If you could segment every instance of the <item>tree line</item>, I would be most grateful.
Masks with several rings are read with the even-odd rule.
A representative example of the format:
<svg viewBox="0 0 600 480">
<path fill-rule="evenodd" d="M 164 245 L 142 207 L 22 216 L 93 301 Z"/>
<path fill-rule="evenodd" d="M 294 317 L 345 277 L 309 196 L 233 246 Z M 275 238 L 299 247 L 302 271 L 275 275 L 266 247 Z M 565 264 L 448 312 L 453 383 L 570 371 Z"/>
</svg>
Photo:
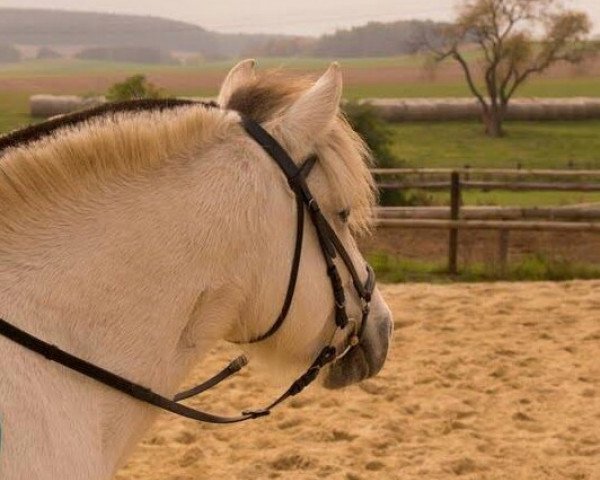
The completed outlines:
<svg viewBox="0 0 600 480">
<path fill-rule="evenodd" d="M 309 56 L 334 58 L 400 55 L 415 51 L 415 32 L 425 29 L 431 35 L 435 35 L 435 22 L 403 21 L 387 23 L 376 22 L 318 37 L 248 34 L 224 34 L 210 31 L 188 23 L 155 17 L 47 10 L 0 8 L 0 45 L 76 46 L 82 49 L 105 49 L 88 52 L 83 56 L 120 56 L 109 49 L 146 47 L 142 56 L 150 56 L 150 50 L 168 52 L 185 52 L 197 54 L 206 59 L 226 59 L 244 56 Z"/>
</svg>

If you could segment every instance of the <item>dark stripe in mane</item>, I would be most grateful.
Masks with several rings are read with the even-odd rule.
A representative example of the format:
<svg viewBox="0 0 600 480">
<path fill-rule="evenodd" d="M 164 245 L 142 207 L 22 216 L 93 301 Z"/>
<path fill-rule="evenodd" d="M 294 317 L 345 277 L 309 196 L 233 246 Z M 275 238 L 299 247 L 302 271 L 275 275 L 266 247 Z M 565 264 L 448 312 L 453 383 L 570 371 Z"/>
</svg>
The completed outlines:
<svg viewBox="0 0 600 480">
<path fill-rule="evenodd" d="M 60 129 L 77 125 L 92 119 L 124 112 L 139 112 L 159 110 L 159 111 L 171 109 L 182 106 L 200 105 L 209 108 L 217 107 L 216 103 L 180 99 L 170 98 L 168 99 L 143 99 L 109 103 L 92 108 L 68 114 L 34 125 L 20 129 L 0 137 L 0 156 L 9 148 L 21 147 L 27 144 L 41 139 L 54 133 Z"/>
</svg>

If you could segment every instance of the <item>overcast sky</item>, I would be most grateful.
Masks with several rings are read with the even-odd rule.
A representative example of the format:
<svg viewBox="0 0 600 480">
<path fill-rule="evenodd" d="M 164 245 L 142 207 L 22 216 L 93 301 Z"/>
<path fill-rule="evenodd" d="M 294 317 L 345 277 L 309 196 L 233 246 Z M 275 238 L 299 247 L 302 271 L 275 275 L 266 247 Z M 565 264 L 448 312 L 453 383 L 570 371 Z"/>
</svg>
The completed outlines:
<svg viewBox="0 0 600 480">
<path fill-rule="evenodd" d="M 224 32 L 280 33 L 308 35 L 316 35 L 333 31 L 337 28 L 363 24 L 370 20 L 387 21 L 416 18 L 423 19 L 447 20 L 452 19 L 454 0 L 265 0 L 0 0 L 0 6 L 83 10 L 161 16 L 191 22 L 212 30 Z M 600 0 L 566 0 L 569 5 L 587 11 L 595 23 L 595 31 L 600 33 Z"/>
</svg>

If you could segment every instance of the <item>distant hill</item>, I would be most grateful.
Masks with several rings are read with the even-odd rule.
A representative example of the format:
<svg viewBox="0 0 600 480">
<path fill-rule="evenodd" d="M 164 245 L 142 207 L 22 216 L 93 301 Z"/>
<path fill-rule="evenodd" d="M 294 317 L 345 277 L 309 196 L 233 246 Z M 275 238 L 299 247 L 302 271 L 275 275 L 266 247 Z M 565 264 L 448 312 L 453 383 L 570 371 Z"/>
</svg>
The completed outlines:
<svg viewBox="0 0 600 480">
<path fill-rule="evenodd" d="M 51 10 L 0 8 L 0 44 L 47 46 L 113 47 L 123 46 L 132 47 L 144 46 L 162 50 L 200 53 L 210 58 L 230 57 L 239 55 L 243 50 L 265 43 L 267 37 L 271 39 L 277 36 L 255 35 L 234 35 L 212 32 L 195 25 L 179 21 L 147 16 L 123 15 L 99 13 Z"/>
<path fill-rule="evenodd" d="M 437 23 L 424 21 L 402 21 L 391 23 L 372 22 L 364 26 L 340 31 L 319 38 L 275 35 L 235 34 L 224 34 L 213 32 L 192 24 L 157 17 L 53 10 L 0 8 L 0 44 L 50 47 L 140 47 L 151 48 L 166 52 L 185 52 L 200 54 L 209 59 L 238 57 L 243 55 L 266 56 L 293 56 L 344 57 L 389 56 L 415 52 L 415 38 L 424 29 L 434 29 Z"/>
</svg>

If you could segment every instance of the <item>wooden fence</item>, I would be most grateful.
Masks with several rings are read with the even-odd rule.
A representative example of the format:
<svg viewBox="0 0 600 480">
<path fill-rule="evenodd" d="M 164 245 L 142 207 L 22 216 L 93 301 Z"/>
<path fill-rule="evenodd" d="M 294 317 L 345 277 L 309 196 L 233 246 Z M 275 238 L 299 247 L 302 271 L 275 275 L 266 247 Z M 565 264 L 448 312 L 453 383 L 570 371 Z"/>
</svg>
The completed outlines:
<svg viewBox="0 0 600 480">
<path fill-rule="evenodd" d="M 510 231 L 548 231 L 600 233 L 600 204 L 582 206 L 521 208 L 515 207 L 462 207 L 462 190 L 467 189 L 526 191 L 566 191 L 589 192 L 600 191 L 600 170 L 548 170 L 470 169 L 373 169 L 380 189 L 403 189 L 450 190 L 450 207 L 382 207 L 377 210 L 377 226 L 383 228 L 431 228 L 448 230 L 448 271 L 452 274 L 458 273 L 459 230 L 498 230 L 498 259 L 500 268 L 504 270 L 508 263 Z"/>
</svg>

